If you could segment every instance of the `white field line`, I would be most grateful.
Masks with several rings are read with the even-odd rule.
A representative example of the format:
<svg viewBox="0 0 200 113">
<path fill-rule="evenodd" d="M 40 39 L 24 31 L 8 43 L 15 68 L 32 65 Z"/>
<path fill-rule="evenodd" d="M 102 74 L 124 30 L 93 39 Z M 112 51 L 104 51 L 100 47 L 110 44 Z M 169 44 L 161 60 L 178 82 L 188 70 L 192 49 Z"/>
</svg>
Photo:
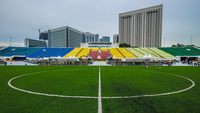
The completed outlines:
<svg viewBox="0 0 200 113">
<path fill-rule="evenodd" d="M 12 88 L 19 91 L 31 94 L 39 95 L 52 97 L 56 97 L 69 98 L 82 98 L 80 99 L 85 98 L 92 99 L 96 99 L 99 97 L 91 96 L 75 96 L 63 95 L 55 94 L 43 93 L 39 92 L 31 91 L 24 89 L 18 88 L 14 86 L 11 84 L 13 80 L 17 79 L 18 78 L 19 78 L 33 74 L 43 73 L 48 72 L 54 72 L 52 71 L 42 71 L 40 72 L 36 72 L 25 74 L 11 78 L 8 82 L 8 85 Z M 54 71 L 56 71 L 55 69 Z"/>
<path fill-rule="evenodd" d="M 101 90 L 101 70 L 99 65 L 99 83 L 98 87 L 99 85 L 98 90 L 98 113 L 102 113 L 102 103 Z"/>
<path fill-rule="evenodd" d="M 178 77 L 186 80 L 190 82 L 192 84 L 188 87 L 180 90 L 169 92 L 164 93 L 150 94 L 142 95 L 126 96 L 119 96 L 105 97 L 101 97 L 101 71 L 99 66 L 99 84 L 100 84 L 99 86 L 98 97 L 92 96 L 73 96 L 65 95 L 53 94 L 37 92 L 24 89 L 18 88 L 12 85 L 11 83 L 16 79 L 33 74 L 43 73 L 48 72 L 59 71 L 63 71 L 65 70 L 60 70 L 46 71 L 36 72 L 24 74 L 11 78 L 8 82 L 8 86 L 16 90 L 27 93 L 37 95 L 53 97 L 70 98 L 78 98 L 85 99 L 83 98 L 88 99 L 98 99 L 98 102 L 103 102 L 100 100 L 105 99 L 112 99 L 129 98 L 133 98 L 148 97 L 165 96 L 175 94 L 184 92 L 189 90 L 195 86 L 195 82 L 192 80 L 186 77 L 175 74 L 171 74 L 158 72 L 154 72 L 154 73 L 167 74 L 169 75 Z M 98 104 L 98 106 L 102 107 L 102 103 L 100 104 Z M 79 69 L 71 69 L 74 70 L 81 70 Z M 151 72 L 153 72 L 152 70 Z M 100 90 L 100 94 L 99 92 Z M 100 97 L 102 98 L 99 98 Z"/>
<path fill-rule="evenodd" d="M 152 97 L 163 96 L 175 94 L 184 92 L 188 90 L 189 90 L 195 86 L 195 82 L 192 80 L 186 77 L 175 74 L 167 74 L 169 75 L 178 77 L 186 80 L 190 82 L 192 84 L 188 87 L 180 90 L 169 92 L 164 93 L 150 94 L 141 95 L 127 96 L 120 96 L 106 97 L 101 97 L 104 99 L 112 99 L 127 98 L 135 98 L 148 97 Z M 166 74 L 168 73 L 154 72 L 157 73 Z"/>
</svg>

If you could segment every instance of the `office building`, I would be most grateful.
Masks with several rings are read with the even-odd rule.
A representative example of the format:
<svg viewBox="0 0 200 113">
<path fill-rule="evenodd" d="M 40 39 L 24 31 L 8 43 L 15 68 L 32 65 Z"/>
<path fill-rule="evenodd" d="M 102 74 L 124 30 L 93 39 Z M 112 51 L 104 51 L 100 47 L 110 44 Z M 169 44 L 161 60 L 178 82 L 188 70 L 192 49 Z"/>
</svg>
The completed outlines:
<svg viewBox="0 0 200 113">
<path fill-rule="evenodd" d="M 118 34 L 114 34 L 113 37 L 113 43 L 119 43 L 119 35 Z"/>
<path fill-rule="evenodd" d="M 94 42 L 98 42 L 99 38 L 99 35 L 97 34 L 93 34 L 89 32 L 85 32 L 84 35 L 84 41 L 85 43 Z"/>
<path fill-rule="evenodd" d="M 26 38 L 24 41 L 25 47 L 47 47 L 47 45 L 45 41 L 32 39 Z"/>
<path fill-rule="evenodd" d="M 48 40 L 48 32 L 44 31 L 46 32 L 40 32 L 39 35 L 39 39 L 42 40 Z"/>
<path fill-rule="evenodd" d="M 151 7 L 150 7 L 138 10 L 127 12 L 119 14 L 119 38 L 120 43 L 126 43 L 132 45 L 130 46 L 143 47 L 159 47 L 161 46 L 162 32 L 162 19 L 163 5 L 159 5 Z"/>
<path fill-rule="evenodd" d="M 110 42 L 110 37 L 108 36 L 102 36 L 102 39 L 101 37 L 100 42 Z"/>
<path fill-rule="evenodd" d="M 81 43 L 81 48 L 112 48 L 110 47 L 115 48 L 119 48 L 119 44 L 115 43 L 117 44 L 114 44 L 110 42 L 92 42 L 88 43 Z"/>
<path fill-rule="evenodd" d="M 68 26 L 64 26 L 66 27 L 55 28 L 57 29 L 52 29 L 48 31 L 48 47 L 80 47 L 80 43 L 84 42 L 83 41 L 83 32 L 81 32 L 75 29 Z"/>
</svg>

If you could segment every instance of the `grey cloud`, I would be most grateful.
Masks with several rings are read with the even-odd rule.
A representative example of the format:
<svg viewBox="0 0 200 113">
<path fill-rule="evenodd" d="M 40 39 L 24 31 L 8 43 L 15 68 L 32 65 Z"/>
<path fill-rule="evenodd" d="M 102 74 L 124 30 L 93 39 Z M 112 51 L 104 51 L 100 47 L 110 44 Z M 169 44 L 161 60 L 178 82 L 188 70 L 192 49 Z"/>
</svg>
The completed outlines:
<svg viewBox="0 0 200 113">
<path fill-rule="evenodd" d="M 197 0 L 175 0 L 150 0 L 152 1 L 144 0 L 0 0 L 0 41 L 4 42 L 8 42 L 9 36 L 12 35 L 14 41 L 21 41 L 23 44 L 23 39 L 27 37 L 32 38 L 37 38 L 38 34 L 37 29 L 43 27 L 41 28 L 45 28 L 46 24 L 49 28 L 54 28 L 66 25 L 73 27 L 82 31 L 87 31 L 95 33 L 99 33 L 101 35 L 107 35 L 111 36 L 116 33 L 118 33 L 118 14 L 122 12 L 150 6 L 160 4 L 164 5 L 163 31 L 163 35 L 168 43 L 175 38 L 177 38 L 172 42 L 175 43 L 184 40 L 179 37 L 184 37 L 185 40 L 187 40 L 187 34 L 191 34 L 195 37 L 200 37 L 200 33 L 196 30 L 200 28 L 199 22 L 200 18 L 200 14 L 198 11 L 200 6 L 200 2 Z M 200 39 L 194 37 L 196 44 L 200 45 Z"/>
</svg>

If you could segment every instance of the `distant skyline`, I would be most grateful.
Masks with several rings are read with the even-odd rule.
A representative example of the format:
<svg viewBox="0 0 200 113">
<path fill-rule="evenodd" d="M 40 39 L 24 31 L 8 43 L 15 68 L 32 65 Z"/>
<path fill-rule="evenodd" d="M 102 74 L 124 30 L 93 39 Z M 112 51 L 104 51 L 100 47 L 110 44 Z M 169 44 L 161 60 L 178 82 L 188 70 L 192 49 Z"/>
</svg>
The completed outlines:
<svg viewBox="0 0 200 113">
<path fill-rule="evenodd" d="M 200 6 L 200 0 L 153 0 L 149 1 L 145 0 L 0 0 L 0 46 L 9 45 L 9 37 L 12 36 L 12 46 L 24 46 L 24 39 L 27 38 L 38 39 L 38 29 L 44 30 L 49 29 L 60 27 L 67 25 L 83 32 L 88 32 L 100 34 L 100 36 L 110 36 L 112 41 L 113 34 L 118 34 L 118 19 L 119 13 L 135 10 L 156 5 L 163 4 L 163 26 L 162 41 L 162 45 L 168 46 L 179 43 L 186 44 L 191 44 L 191 35 L 193 40 L 193 44 L 200 46 L 200 12 L 199 14 Z"/>
</svg>

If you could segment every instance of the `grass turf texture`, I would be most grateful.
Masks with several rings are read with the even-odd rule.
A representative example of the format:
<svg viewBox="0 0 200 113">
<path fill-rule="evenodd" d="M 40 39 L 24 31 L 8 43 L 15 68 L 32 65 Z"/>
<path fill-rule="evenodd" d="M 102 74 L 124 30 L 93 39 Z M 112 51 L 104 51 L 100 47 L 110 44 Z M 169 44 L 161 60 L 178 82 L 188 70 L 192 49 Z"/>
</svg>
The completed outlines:
<svg viewBox="0 0 200 113">
<path fill-rule="evenodd" d="M 12 84 L 15 86 L 33 91 L 69 95 L 74 95 L 97 96 L 98 92 L 98 67 L 86 67 L 82 66 L 78 67 L 72 66 L 73 67 L 51 66 L 46 67 L 32 66 L 23 67 L 11 66 L 5 67 L 1 66 L 0 69 L 0 112 L 5 113 L 54 113 L 66 112 L 67 113 L 96 113 L 98 105 L 97 99 L 75 99 L 51 97 L 42 96 L 29 94 L 12 89 L 7 84 L 8 80 L 14 77 L 22 74 L 43 71 L 52 71 L 38 74 L 33 74 L 14 80 Z M 156 97 L 149 97 L 130 99 L 102 99 L 103 108 L 103 112 L 112 113 L 183 113 L 200 113 L 200 85 L 199 87 L 200 79 L 200 67 L 162 67 L 160 70 L 156 67 L 150 67 L 148 70 L 143 67 L 101 67 L 102 76 L 102 96 L 121 96 L 145 94 L 149 94 L 160 93 L 183 89 L 191 84 L 191 83 L 183 79 L 165 74 L 159 74 L 154 72 L 173 73 L 187 77 L 193 80 L 196 84 L 196 86 L 190 90 L 182 93 L 172 95 Z"/>
<path fill-rule="evenodd" d="M 98 90 L 96 89 L 98 86 L 98 68 L 90 69 L 84 68 L 86 69 L 74 69 L 56 70 L 51 70 L 48 72 L 43 72 L 35 74 L 30 74 L 30 75 L 19 78 L 13 81 L 13 85 L 19 88 L 28 90 L 38 92 L 63 95 L 80 96 L 98 96 Z"/>
<path fill-rule="evenodd" d="M 150 69 L 144 69 L 144 67 L 111 67 L 108 71 L 108 67 L 106 67 L 102 74 L 102 86 L 103 84 L 102 91 L 103 95 L 122 95 L 122 94 L 126 95 L 139 94 L 145 92 L 151 93 L 148 91 L 157 92 L 164 91 L 164 89 L 170 91 L 173 89 L 175 90 L 180 88 L 180 89 L 189 84 L 188 82 L 178 78 L 170 76 L 166 77 L 165 75 L 153 73 L 148 73 L 148 71 L 152 71 L 166 73 L 171 73 L 181 75 L 189 78 L 193 80 L 196 84 L 196 86 L 190 90 L 182 93 L 171 95 L 156 97 L 135 98 L 131 99 L 103 99 L 103 111 L 111 113 L 199 113 L 200 111 L 200 84 L 200 67 L 162 67 L 161 69 L 157 69 L 157 67 L 150 67 Z M 145 75 L 147 74 L 153 78 L 144 76 L 144 80 L 140 80 L 139 75 Z M 133 86 L 129 84 L 136 84 L 139 86 Z M 113 80 L 107 80 L 111 78 Z M 132 81 L 135 79 L 137 81 Z M 166 81 L 163 79 L 166 78 Z M 136 76 L 138 77 L 131 77 Z"/>
<path fill-rule="evenodd" d="M 52 72 L 52 73 L 35 74 L 22 78 L 16 79 L 16 81 L 13 81 L 13 85 L 17 85 L 21 88 L 25 88 L 30 89 L 30 87 L 37 91 L 45 90 L 43 92 L 59 93 L 64 94 L 73 94 L 77 93 L 77 95 L 86 94 L 86 90 L 91 95 L 97 95 L 98 88 L 90 89 L 94 87 L 98 87 L 98 67 L 93 67 L 92 69 L 88 67 L 60 67 L 62 66 L 55 67 L 51 66 L 47 67 L 32 66 L 28 67 L 20 67 L 11 66 L 9 67 L 0 67 L 0 89 L 1 87 L 0 96 L 0 113 L 96 113 L 98 105 L 96 99 L 72 99 L 66 98 L 48 97 L 36 95 L 29 94 L 22 92 L 14 90 L 7 86 L 7 81 L 11 78 L 22 74 L 35 72 L 46 71 L 58 70 L 57 73 Z M 70 85 L 64 82 L 65 78 L 69 83 L 74 86 L 71 86 L 78 89 L 71 90 Z M 55 91 L 55 89 L 57 86 L 59 90 Z M 59 79 L 56 83 L 58 84 L 52 83 Z M 78 75 L 76 74 L 79 72 L 83 72 Z M 93 72 L 96 68 L 96 73 Z M 71 76 L 68 78 L 64 76 Z M 76 75 L 79 79 L 75 78 Z M 81 77 L 85 75 L 85 78 Z M 37 78 L 41 76 L 41 79 Z M 59 92 L 62 90 L 63 88 L 63 92 Z M 70 92 L 66 92 L 65 89 L 68 91 Z M 87 70 L 91 69 L 91 71 Z"/>
</svg>

